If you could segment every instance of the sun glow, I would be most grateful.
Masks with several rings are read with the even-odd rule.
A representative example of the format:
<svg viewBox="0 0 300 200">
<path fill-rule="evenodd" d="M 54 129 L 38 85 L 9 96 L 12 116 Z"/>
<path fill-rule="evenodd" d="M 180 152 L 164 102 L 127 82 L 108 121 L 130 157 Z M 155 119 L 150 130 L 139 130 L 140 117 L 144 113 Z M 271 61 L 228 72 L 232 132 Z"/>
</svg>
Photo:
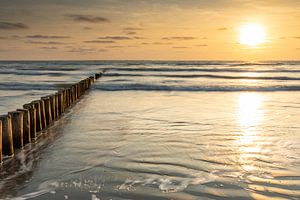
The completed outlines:
<svg viewBox="0 0 300 200">
<path fill-rule="evenodd" d="M 241 26 L 240 29 L 239 37 L 240 43 L 245 45 L 252 46 L 256 46 L 265 42 L 266 38 L 266 34 L 264 26 L 257 24 L 252 23 L 250 24 L 246 24 Z"/>
</svg>

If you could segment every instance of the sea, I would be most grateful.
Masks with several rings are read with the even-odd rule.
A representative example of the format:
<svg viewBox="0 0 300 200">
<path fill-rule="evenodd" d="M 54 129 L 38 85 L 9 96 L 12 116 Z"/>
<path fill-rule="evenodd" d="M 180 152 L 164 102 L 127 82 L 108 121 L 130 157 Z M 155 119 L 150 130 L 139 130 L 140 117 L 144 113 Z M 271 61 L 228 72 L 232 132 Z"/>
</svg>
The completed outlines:
<svg viewBox="0 0 300 200">
<path fill-rule="evenodd" d="M 47 199 L 136 200 L 168 199 L 177 200 L 247 200 L 254 199 L 259 200 L 272 199 L 277 200 L 300 199 L 300 61 L 273 61 L 255 62 L 233 61 L 0 61 L 0 115 L 20 108 L 25 104 L 79 81 L 98 72 L 105 72 L 102 76 L 80 100 L 75 104 L 51 127 L 42 132 L 37 142 L 25 146 L 23 150 L 18 151 L 14 158 L 5 157 L 0 169 L 0 199 L 9 199 L 22 200 L 26 199 L 43 200 Z"/>
</svg>

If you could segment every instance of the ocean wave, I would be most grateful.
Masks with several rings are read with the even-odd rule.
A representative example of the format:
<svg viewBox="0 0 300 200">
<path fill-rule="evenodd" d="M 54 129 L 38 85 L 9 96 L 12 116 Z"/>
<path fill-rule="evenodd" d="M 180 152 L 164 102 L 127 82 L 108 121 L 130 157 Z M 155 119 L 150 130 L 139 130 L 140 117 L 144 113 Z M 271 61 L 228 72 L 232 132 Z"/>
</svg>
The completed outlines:
<svg viewBox="0 0 300 200">
<path fill-rule="evenodd" d="M 167 67 L 161 68 L 151 68 L 129 67 L 123 68 L 125 67 L 114 67 L 110 68 L 105 68 L 106 71 L 126 71 L 133 72 L 131 71 L 144 72 L 235 72 L 240 73 L 245 72 L 245 73 L 249 72 L 254 73 L 300 73 L 300 70 L 296 69 L 258 69 L 232 68 L 199 68 L 201 67 L 195 68 L 165 68 Z"/>
<path fill-rule="evenodd" d="M 69 85 L 69 84 L 65 82 L 47 83 L 27 83 L 21 82 L 23 83 L 13 82 L 7 82 L 5 83 L 1 83 L 0 86 L 0 90 L 56 90 L 60 88 L 65 85 Z"/>
<path fill-rule="evenodd" d="M 122 77 L 120 76 L 129 77 L 136 77 L 140 76 L 145 77 L 157 77 L 176 78 L 205 78 L 224 79 L 241 79 L 260 80 L 300 80 L 300 77 L 296 77 L 278 76 L 271 77 L 269 76 L 256 76 L 258 77 L 252 76 L 232 76 L 222 75 L 202 74 L 174 74 L 176 75 L 168 74 L 129 74 L 111 73 L 107 73 L 103 75 L 105 76 L 114 77 Z"/>
<path fill-rule="evenodd" d="M 94 86 L 95 90 L 110 91 L 182 91 L 195 92 L 199 91 L 214 92 L 223 91 L 221 92 L 232 91 L 300 91 L 300 85 L 282 86 L 283 85 L 269 86 L 218 86 L 220 85 L 214 86 L 190 86 L 170 85 L 148 84 L 130 83 L 128 84 L 99 84 Z"/>
</svg>

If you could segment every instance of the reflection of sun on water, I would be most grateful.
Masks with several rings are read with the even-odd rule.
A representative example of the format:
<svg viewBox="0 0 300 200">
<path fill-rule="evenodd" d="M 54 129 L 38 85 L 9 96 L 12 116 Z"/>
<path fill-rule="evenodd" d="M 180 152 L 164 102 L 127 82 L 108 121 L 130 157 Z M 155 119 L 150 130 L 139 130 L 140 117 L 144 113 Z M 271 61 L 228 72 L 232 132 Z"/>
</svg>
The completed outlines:
<svg viewBox="0 0 300 200">
<path fill-rule="evenodd" d="M 238 139 L 237 142 L 239 146 L 239 150 L 240 156 L 239 161 L 242 169 L 248 172 L 255 170 L 255 163 L 253 163 L 253 157 L 256 157 L 260 153 L 261 149 L 258 141 L 261 139 L 260 133 L 257 129 L 263 119 L 262 104 L 263 100 L 263 96 L 257 93 L 243 93 L 238 97 L 237 116 L 238 120 L 241 130 L 240 129 L 241 134 Z"/>
<path fill-rule="evenodd" d="M 258 124 L 262 119 L 262 113 L 260 109 L 261 109 L 263 98 L 260 94 L 256 93 L 244 93 L 239 96 L 238 105 L 238 117 L 240 124 L 240 125 L 248 127 L 254 126 Z"/>
</svg>

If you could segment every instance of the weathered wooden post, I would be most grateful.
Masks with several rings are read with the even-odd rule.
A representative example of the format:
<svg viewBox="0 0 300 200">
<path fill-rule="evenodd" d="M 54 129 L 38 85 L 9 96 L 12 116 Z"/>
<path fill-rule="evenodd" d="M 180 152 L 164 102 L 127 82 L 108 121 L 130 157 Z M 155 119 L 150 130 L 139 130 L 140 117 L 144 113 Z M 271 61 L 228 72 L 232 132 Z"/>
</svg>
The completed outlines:
<svg viewBox="0 0 300 200">
<path fill-rule="evenodd" d="M 85 86 L 85 90 L 88 90 L 89 86 L 89 81 L 87 77 L 85 80 L 84 78 Z"/>
<path fill-rule="evenodd" d="M 56 113 L 55 104 L 55 96 L 54 95 L 50 95 L 49 97 L 50 99 L 51 111 L 52 121 L 55 121 L 56 119 L 56 115 L 55 111 Z"/>
<path fill-rule="evenodd" d="M 91 76 L 89 77 L 91 81 L 91 84 L 94 84 L 95 78 L 94 80 L 94 76 Z"/>
<path fill-rule="evenodd" d="M 23 112 L 19 111 L 14 111 L 7 113 L 11 116 L 12 122 L 12 126 L 13 144 L 14 148 L 22 148 L 24 146 L 23 139 Z"/>
<path fill-rule="evenodd" d="M 102 76 L 102 72 L 97 73 L 95 74 L 95 78 L 96 80 L 100 78 Z"/>
<path fill-rule="evenodd" d="M 78 90 L 78 83 L 75 84 L 76 96 L 76 101 L 79 97 Z"/>
<path fill-rule="evenodd" d="M 68 104 L 67 101 L 68 103 L 67 94 L 67 90 L 65 89 L 63 90 L 64 102 L 64 111 L 68 108 Z"/>
<path fill-rule="evenodd" d="M 12 131 L 11 116 L 9 115 L 2 115 L 1 114 L 0 119 L 2 123 L 2 154 L 4 155 L 13 156 L 14 154 L 13 140 Z"/>
<path fill-rule="evenodd" d="M 42 130 L 46 128 L 47 126 L 45 112 L 45 106 L 44 101 L 40 100 L 41 114 L 42 129 Z"/>
<path fill-rule="evenodd" d="M 72 104 L 71 91 L 71 89 L 69 88 L 67 89 L 68 93 L 68 103 L 70 107 Z"/>
<path fill-rule="evenodd" d="M 55 100 L 55 111 L 56 119 L 60 118 L 59 117 L 59 113 L 58 100 L 58 94 L 56 93 L 54 94 Z"/>
<path fill-rule="evenodd" d="M 2 163 L 2 121 L 0 121 L 0 163 Z"/>
<path fill-rule="evenodd" d="M 52 123 L 51 107 L 51 104 L 49 96 L 45 96 L 47 97 L 43 97 L 40 99 L 44 102 L 45 110 L 45 114 L 46 122 L 47 126 L 50 126 Z"/>
<path fill-rule="evenodd" d="M 27 109 L 17 109 L 17 111 L 22 111 L 24 113 L 23 120 L 23 140 L 24 144 L 30 143 L 31 141 L 31 137 L 30 128 L 31 130 L 30 125 L 31 127 L 30 111 Z"/>
<path fill-rule="evenodd" d="M 83 80 L 80 81 L 81 87 L 81 94 L 82 96 L 85 92 L 84 80 L 83 82 Z"/>
<path fill-rule="evenodd" d="M 64 105 L 63 94 L 60 90 L 58 93 L 58 107 L 59 115 L 61 116 L 64 112 Z"/>
<path fill-rule="evenodd" d="M 74 85 L 72 85 L 72 97 L 74 103 L 76 100 L 76 86 Z"/>
<path fill-rule="evenodd" d="M 73 96 L 73 89 L 71 85 L 70 88 L 70 104 L 72 105 L 74 101 Z"/>
<path fill-rule="evenodd" d="M 24 109 L 28 109 L 30 114 L 30 130 L 31 140 L 36 140 L 36 109 L 32 103 L 30 104 L 24 104 L 23 107 Z"/>
<path fill-rule="evenodd" d="M 36 110 L 36 131 L 38 132 L 42 131 L 42 127 L 41 114 L 41 110 L 40 101 L 38 100 L 34 101 L 32 103 L 34 107 Z"/>
</svg>

